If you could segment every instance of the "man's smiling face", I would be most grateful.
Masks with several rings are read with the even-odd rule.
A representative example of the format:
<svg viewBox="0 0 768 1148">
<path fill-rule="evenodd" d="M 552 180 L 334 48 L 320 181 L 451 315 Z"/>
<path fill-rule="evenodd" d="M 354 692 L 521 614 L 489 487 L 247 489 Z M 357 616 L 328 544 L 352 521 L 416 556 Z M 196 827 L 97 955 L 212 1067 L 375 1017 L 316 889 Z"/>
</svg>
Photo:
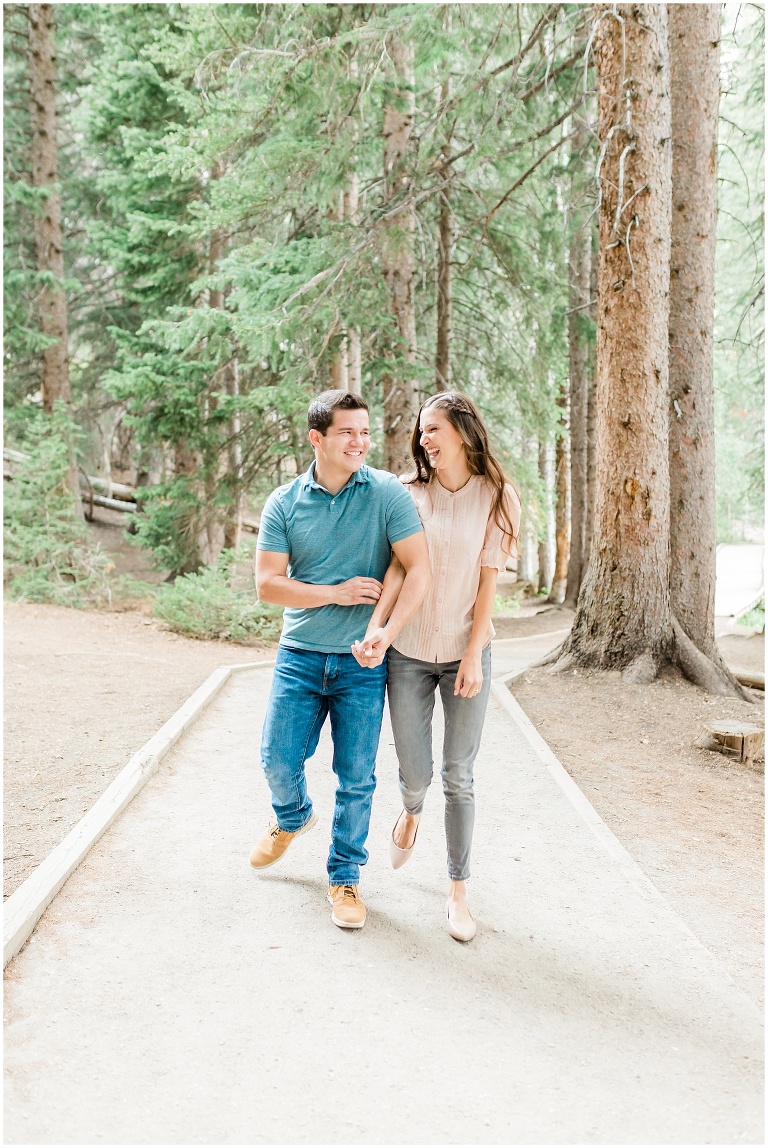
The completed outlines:
<svg viewBox="0 0 768 1148">
<path fill-rule="evenodd" d="M 335 409 L 333 419 L 325 435 L 317 431 L 310 432 L 310 439 L 317 452 L 318 461 L 322 468 L 352 474 L 359 470 L 366 458 L 370 445 L 369 414 L 365 409 Z"/>
</svg>

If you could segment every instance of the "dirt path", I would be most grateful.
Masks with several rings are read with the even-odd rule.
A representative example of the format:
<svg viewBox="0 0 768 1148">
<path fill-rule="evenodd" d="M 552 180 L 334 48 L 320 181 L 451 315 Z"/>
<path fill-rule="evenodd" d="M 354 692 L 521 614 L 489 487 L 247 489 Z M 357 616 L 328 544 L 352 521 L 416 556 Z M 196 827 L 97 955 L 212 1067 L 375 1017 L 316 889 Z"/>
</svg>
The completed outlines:
<svg viewBox="0 0 768 1148">
<path fill-rule="evenodd" d="M 141 613 L 103 613 L 10 602 L 5 605 L 4 654 L 5 677 L 4 706 L 5 781 L 4 822 L 4 896 L 8 896 L 70 830 L 132 756 L 143 745 L 217 666 L 271 657 L 271 648 L 189 640 L 164 630 L 154 619 Z"/>
</svg>

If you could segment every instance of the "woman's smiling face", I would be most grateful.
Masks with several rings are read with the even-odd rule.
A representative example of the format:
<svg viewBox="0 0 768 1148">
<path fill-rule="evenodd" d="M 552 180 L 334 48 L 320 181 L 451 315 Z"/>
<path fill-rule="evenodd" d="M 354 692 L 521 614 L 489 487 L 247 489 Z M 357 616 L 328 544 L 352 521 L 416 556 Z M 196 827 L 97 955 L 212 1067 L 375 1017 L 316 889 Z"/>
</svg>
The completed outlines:
<svg viewBox="0 0 768 1148">
<path fill-rule="evenodd" d="M 450 422 L 443 410 L 438 407 L 426 407 L 421 413 L 419 426 L 420 432 L 420 442 L 426 453 L 431 467 L 438 471 L 451 467 L 465 460 L 465 447 L 462 437 Z"/>
</svg>

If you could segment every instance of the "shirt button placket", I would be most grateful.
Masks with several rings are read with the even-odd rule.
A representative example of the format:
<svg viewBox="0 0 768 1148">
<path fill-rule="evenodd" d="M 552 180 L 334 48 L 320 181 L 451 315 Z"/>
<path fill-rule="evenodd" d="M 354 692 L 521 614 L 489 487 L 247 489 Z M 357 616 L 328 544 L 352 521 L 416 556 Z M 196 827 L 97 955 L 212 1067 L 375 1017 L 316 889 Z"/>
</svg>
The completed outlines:
<svg viewBox="0 0 768 1148">
<path fill-rule="evenodd" d="M 438 592 L 437 605 L 442 606 L 444 601 L 447 579 L 447 572 L 449 561 L 452 527 L 452 518 L 453 508 L 449 505 L 448 515 L 443 542 L 443 548 L 442 563 L 438 578 Z M 435 661 L 439 659 L 439 641 L 440 625 L 435 627 Z"/>
</svg>

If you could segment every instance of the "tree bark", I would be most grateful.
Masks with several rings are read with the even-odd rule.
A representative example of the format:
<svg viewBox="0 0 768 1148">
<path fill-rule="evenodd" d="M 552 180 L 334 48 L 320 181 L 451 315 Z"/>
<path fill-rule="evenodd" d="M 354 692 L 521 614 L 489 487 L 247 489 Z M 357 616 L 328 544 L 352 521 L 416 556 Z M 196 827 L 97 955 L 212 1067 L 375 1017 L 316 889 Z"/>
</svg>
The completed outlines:
<svg viewBox="0 0 768 1148">
<path fill-rule="evenodd" d="M 362 394 L 362 366 L 360 332 L 356 327 L 347 328 L 345 325 L 340 343 L 331 361 L 331 383 L 334 388 L 349 390 L 357 394 Z M 359 176 L 357 170 L 357 155 L 352 157 L 352 165 L 347 174 L 347 186 L 339 195 L 338 215 L 339 221 L 352 223 L 356 221 L 359 202 Z M 357 79 L 359 72 L 357 60 L 353 55 L 347 63 L 348 76 L 352 79 Z M 352 126 L 351 120 L 347 120 L 347 126 L 352 128 L 355 144 L 358 138 L 357 128 Z"/>
<path fill-rule="evenodd" d="M 239 544 L 242 528 L 242 492 L 240 422 L 239 412 L 235 411 L 229 420 L 226 428 L 227 442 L 215 475 L 212 471 L 206 477 L 206 504 L 203 510 L 200 551 L 202 559 L 207 566 L 217 561 L 221 549 L 234 548 Z M 231 397 L 239 394 L 238 360 L 234 357 L 217 372 L 212 384 L 220 377 L 225 393 Z M 219 230 L 212 235 L 209 252 L 209 273 L 214 274 L 226 251 L 226 235 Z M 225 476 L 233 496 L 230 505 L 215 506 L 215 493 L 219 476 Z M 218 288 L 210 288 L 208 300 L 211 309 L 224 310 L 225 292 Z M 215 410 L 215 400 L 212 395 L 209 400 L 210 411 Z M 216 165 L 215 178 L 220 178 L 224 171 Z"/>
<path fill-rule="evenodd" d="M 51 274 L 61 283 L 64 277 L 60 194 L 58 188 L 58 146 L 56 104 L 56 70 L 54 8 L 53 4 L 29 5 L 29 58 L 32 186 L 47 191 L 41 210 L 36 212 L 34 225 L 37 269 Z M 56 400 L 71 401 L 67 346 L 68 334 L 66 297 L 62 285 L 46 286 L 41 290 L 38 302 L 42 333 L 54 341 L 43 351 L 42 396 L 44 410 L 50 415 Z"/>
<path fill-rule="evenodd" d="M 731 692 L 740 697 L 748 696 L 725 664 L 716 643 L 714 607 L 717 529 L 716 525 L 713 356 L 714 318 L 714 288 L 717 210 L 717 148 L 721 11 L 718 4 L 684 5 L 668 5 L 671 78 L 673 171 L 669 340 L 670 371 L 669 452 L 670 494 L 670 595 L 681 665 L 690 658 L 710 692 Z M 698 650 L 713 664 L 708 667 L 696 655 Z"/>
<path fill-rule="evenodd" d="M 538 442 L 538 474 L 544 494 L 544 501 L 542 507 L 542 515 L 545 527 L 543 538 L 539 539 L 538 546 L 538 571 L 537 588 L 539 592 L 551 587 L 551 576 L 549 546 L 549 542 L 551 515 L 550 490 L 547 441 L 543 436 Z"/>
<path fill-rule="evenodd" d="M 436 335 L 435 386 L 437 391 L 449 391 L 452 385 L 451 354 L 453 311 L 452 266 L 454 240 L 453 233 L 453 216 L 449 186 L 445 184 L 439 197 L 437 268 L 437 314 Z M 452 87 L 448 61 L 444 59 L 442 63 L 444 76 L 438 91 L 439 108 L 445 108 L 452 95 Z M 442 145 L 442 159 L 438 170 L 440 178 L 445 180 L 450 170 L 445 166 L 450 157 L 451 150 L 452 126 L 449 127 Z M 442 12 L 442 28 L 445 33 L 452 32 L 452 9 L 446 5 Z"/>
<path fill-rule="evenodd" d="M 228 471 L 232 477 L 234 489 L 234 502 L 224 522 L 224 549 L 234 549 L 239 545 L 242 537 L 243 513 L 242 469 L 241 423 L 239 410 L 235 409 L 230 421 L 228 451 Z M 235 398 L 240 395 L 239 364 L 236 352 L 227 380 L 227 393 Z"/>
<path fill-rule="evenodd" d="M 63 285 L 64 269 L 60 192 L 58 186 L 58 140 L 56 106 L 56 62 L 54 5 L 29 5 L 28 65 L 29 69 L 31 142 L 30 151 L 32 187 L 45 189 L 46 195 L 40 209 L 35 212 L 34 225 L 37 270 L 55 276 L 56 284 L 43 286 L 38 297 L 41 332 L 53 341 L 42 351 L 41 388 L 43 410 L 50 415 L 57 400 L 71 405 L 71 389 L 68 366 L 68 322 L 66 297 Z M 70 442 L 70 461 L 68 484 L 74 498 L 77 515 L 84 516 L 74 444 Z"/>
<path fill-rule="evenodd" d="M 594 520 L 594 510 L 596 498 L 596 471 L 597 449 L 596 425 L 597 375 L 594 351 L 591 352 L 589 363 L 587 391 L 587 489 L 584 544 L 583 548 L 582 579 L 586 571 L 591 551 Z M 595 305 L 590 307 L 590 317 L 596 321 L 597 273 L 599 258 L 595 232 L 598 228 L 593 224 L 593 234 L 591 238 L 590 271 L 590 301 L 595 301 Z"/>
<path fill-rule="evenodd" d="M 719 97 L 720 4 L 674 5 L 668 5 L 672 104 L 673 192 L 669 343 L 670 347 L 670 409 L 669 454 L 671 517 L 670 592 L 674 614 L 690 639 L 709 656 L 717 654 L 714 633 L 715 556 L 716 544 L 713 363 L 714 281 L 717 209 L 717 140 Z"/>
<path fill-rule="evenodd" d="M 399 378 L 389 375 L 384 376 L 385 467 L 397 474 L 411 466 L 409 443 L 418 410 L 418 390 L 416 381 L 411 372 L 417 354 L 414 285 L 414 266 L 413 247 L 415 227 L 415 209 L 411 207 L 395 215 L 387 225 L 383 246 L 383 267 L 398 335 L 398 345 L 392 348 L 392 356 L 404 360 L 404 369 L 398 372 Z M 408 190 L 410 178 L 407 168 L 407 155 L 415 114 L 412 46 L 398 38 L 391 44 L 390 53 L 395 71 L 394 85 L 384 113 L 384 165 L 386 202 L 391 206 Z"/>
<path fill-rule="evenodd" d="M 435 372 L 435 388 L 440 391 L 450 390 L 452 385 L 451 354 L 452 319 L 452 279 L 453 225 L 452 210 L 449 191 L 447 187 L 441 192 L 439 203 L 437 291 L 437 330 Z"/>
<path fill-rule="evenodd" d="M 559 604 L 564 601 L 569 565 L 570 543 L 568 528 L 569 524 L 570 499 L 569 482 L 569 443 L 566 431 L 557 437 L 555 447 L 555 497 L 554 504 L 555 526 L 555 560 L 548 601 Z M 558 405 L 562 410 L 564 422 L 567 410 L 567 399 L 564 389 L 558 399 Z"/>
<path fill-rule="evenodd" d="M 664 5 L 623 5 L 599 5 L 595 44 L 598 78 L 599 137 L 602 145 L 597 350 L 597 498 L 592 549 L 571 635 L 564 645 L 559 665 L 575 660 L 584 665 L 625 670 L 630 681 L 652 680 L 661 665 L 673 656 L 675 645 L 669 599 L 669 490 L 667 457 L 668 313 L 671 171 L 669 71 L 666 9 Z"/>
<path fill-rule="evenodd" d="M 596 412 L 597 462 L 594 532 L 588 567 L 571 634 L 560 650 L 555 670 L 573 663 L 623 671 L 628 681 L 650 682 L 663 664 L 675 661 L 690 679 L 709 691 L 752 700 L 749 694 L 688 638 L 672 610 L 670 590 L 669 351 L 669 296 L 672 216 L 672 166 L 669 49 L 666 5 L 600 5 L 594 48 L 598 71 L 598 130 L 601 143 Z"/>
<path fill-rule="evenodd" d="M 569 252 L 569 304 L 568 327 L 569 359 L 569 407 L 571 536 L 564 604 L 575 609 L 586 565 L 587 555 L 588 475 L 588 412 L 590 364 L 589 360 L 588 315 L 590 295 L 591 249 L 591 228 L 589 221 L 573 232 Z"/>
</svg>

